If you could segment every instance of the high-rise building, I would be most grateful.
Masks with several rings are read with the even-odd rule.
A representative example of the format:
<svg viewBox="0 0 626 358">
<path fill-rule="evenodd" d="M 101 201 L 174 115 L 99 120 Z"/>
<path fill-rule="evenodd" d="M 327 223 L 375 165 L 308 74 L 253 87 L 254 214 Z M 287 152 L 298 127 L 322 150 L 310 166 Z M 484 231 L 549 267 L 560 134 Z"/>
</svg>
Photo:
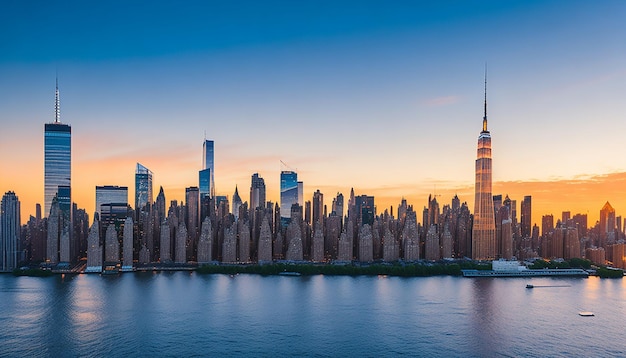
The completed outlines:
<svg viewBox="0 0 626 358">
<path fill-rule="evenodd" d="M 474 216 L 472 238 L 472 258 L 479 260 L 490 260 L 495 258 L 496 254 L 495 229 L 494 204 L 492 194 L 492 169 L 491 146 L 491 136 L 487 126 L 486 76 L 485 77 L 485 90 L 484 113 L 482 130 L 479 136 L 478 141 L 476 165 Z"/>
<path fill-rule="evenodd" d="M 373 225 L 376 214 L 375 205 L 375 201 L 374 196 L 362 195 L 355 198 L 356 202 L 356 209 L 358 217 L 357 219 L 360 220 L 360 225 L 364 225 L 366 224 Z"/>
<path fill-rule="evenodd" d="M 203 166 L 200 172 L 200 183 L 199 187 L 201 196 L 206 196 L 207 194 L 211 197 L 215 197 L 215 187 L 214 174 L 215 170 L 214 163 L 214 141 L 205 139 L 203 145 L 203 157 L 202 162 Z"/>
<path fill-rule="evenodd" d="M 616 227 L 616 217 L 615 210 L 608 201 L 607 201 L 602 208 L 600 212 L 600 218 L 599 223 L 600 231 L 600 235 L 605 237 L 609 234 L 614 232 Z"/>
<path fill-rule="evenodd" d="M 323 224 L 323 195 L 320 191 L 319 188 L 313 195 L 312 210 L 312 214 L 313 224 L 317 224 L 318 222 L 322 222 Z"/>
<path fill-rule="evenodd" d="M 58 193 L 60 186 L 65 186 L 69 188 L 71 185 L 71 129 L 70 125 L 61 123 L 60 118 L 60 103 L 59 98 L 58 79 L 57 82 L 55 96 L 55 118 L 54 123 L 45 123 L 44 144 L 44 216 L 49 216 L 51 205 L 53 199 Z"/>
<path fill-rule="evenodd" d="M 298 181 L 297 184 L 298 189 L 297 198 L 297 203 L 302 206 L 304 202 L 304 185 L 302 181 Z"/>
<path fill-rule="evenodd" d="M 135 177 L 135 210 L 138 212 L 144 209 L 147 205 L 152 204 L 153 198 L 152 186 L 153 174 L 149 169 L 137 162 Z"/>
<path fill-rule="evenodd" d="M 551 233 L 554 229 L 554 218 L 552 214 L 548 214 L 550 215 L 546 215 L 542 216 L 542 225 L 541 232 L 542 230 L 542 235 L 544 238 Z"/>
<path fill-rule="evenodd" d="M 187 231 L 190 238 L 196 240 L 199 233 L 200 223 L 200 215 L 199 192 L 199 187 L 189 187 L 185 189 L 186 213 L 186 221 Z"/>
<path fill-rule="evenodd" d="M 337 193 L 337 195 L 335 199 L 333 199 L 331 215 L 335 215 L 341 217 L 343 217 L 344 209 L 344 199 L 343 194 L 339 193 Z"/>
<path fill-rule="evenodd" d="M 258 173 L 254 173 L 251 178 L 250 197 L 250 209 L 253 210 L 259 207 L 265 208 L 266 196 L 266 190 L 264 180 Z"/>
<path fill-rule="evenodd" d="M 96 205 L 95 210 L 96 213 L 101 214 L 101 206 L 104 204 L 109 204 L 114 203 L 128 205 L 128 187 L 122 186 L 112 186 L 108 185 L 106 186 L 96 186 L 96 194 L 95 201 Z"/>
<path fill-rule="evenodd" d="M 291 205 L 298 203 L 298 186 L 297 173 L 293 171 L 282 171 L 280 177 L 281 181 L 280 186 L 280 207 L 281 223 L 283 226 L 287 226 L 291 217 Z"/>
<path fill-rule="evenodd" d="M 240 196 L 238 192 L 238 188 L 236 185 L 235 191 L 232 198 L 232 213 L 237 221 L 239 218 L 239 213 L 240 209 L 243 204 L 243 203 Z"/>
<path fill-rule="evenodd" d="M 532 231 L 531 233 L 532 223 L 532 196 L 524 196 L 521 205 L 521 234 L 523 238 L 531 237 Z"/>
<path fill-rule="evenodd" d="M 11 271 L 17 267 L 21 259 L 20 240 L 21 219 L 20 216 L 20 203 L 18 198 L 14 192 L 10 191 L 4 194 L 0 203 L 0 272 L 5 271 Z"/>
</svg>

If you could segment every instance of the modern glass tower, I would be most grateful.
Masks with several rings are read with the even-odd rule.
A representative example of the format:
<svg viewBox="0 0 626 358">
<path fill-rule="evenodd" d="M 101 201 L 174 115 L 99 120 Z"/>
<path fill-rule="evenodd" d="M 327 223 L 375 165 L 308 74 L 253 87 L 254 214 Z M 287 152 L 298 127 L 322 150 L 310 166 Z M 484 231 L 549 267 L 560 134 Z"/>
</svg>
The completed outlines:
<svg viewBox="0 0 626 358">
<path fill-rule="evenodd" d="M 476 166 L 474 217 L 472 233 L 472 258 L 476 260 L 493 260 L 496 255 L 495 226 L 494 205 L 492 193 L 492 169 L 491 146 L 491 137 L 487 127 L 487 108 L 486 85 L 486 75 L 485 77 L 485 94 L 484 109 L 483 126 L 478 139 Z"/>
<path fill-rule="evenodd" d="M 58 193 L 60 186 L 71 187 L 71 126 L 60 122 L 60 103 L 59 98 L 58 79 L 57 81 L 55 95 L 55 118 L 54 123 L 45 123 L 44 140 L 44 216 L 47 217 L 50 212 L 51 204 L 53 199 Z M 68 201 L 71 203 L 71 196 Z"/>
<path fill-rule="evenodd" d="M 20 217 L 20 203 L 18 198 L 14 192 L 8 191 L 2 198 L 0 205 L 0 272 L 5 271 L 11 271 L 16 268 L 19 263 L 20 257 L 20 250 L 19 246 L 21 222 Z"/>
<path fill-rule="evenodd" d="M 147 168 L 139 163 L 137 163 L 135 178 L 135 210 L 139 211 L 145 208 L 147 204 L 151 204 L 153 200 L 152 183 L 152 179 L 153 173 Z"/>
<path fill-rule="evenodd" d="M 205 139 L 203 146 L 203 169 L 200 173 L 200 189 L 201 195 L 208 193 L 211 197 L 215 197 L 214 166 L 214 141 Z M 208 189 L 206 182 L 208 178 Z"/>
<path fill-rule="evenodd" d="M 297 173 L 293 171 L 282 171 L 280 176 L 281 180 L 280 189 L 280 209 L 281 223 L 284 226 L 288 225 L 289 221 L 291 217 L 291 205 L 298 203 L 298 186 Z"/>
</svg>

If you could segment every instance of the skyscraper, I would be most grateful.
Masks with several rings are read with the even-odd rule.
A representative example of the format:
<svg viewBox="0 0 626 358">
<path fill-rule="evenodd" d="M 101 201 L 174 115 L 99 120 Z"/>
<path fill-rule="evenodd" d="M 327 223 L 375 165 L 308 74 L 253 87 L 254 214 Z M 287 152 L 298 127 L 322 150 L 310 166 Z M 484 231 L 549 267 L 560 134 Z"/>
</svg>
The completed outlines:
<svg viewBox="0 0 626 358">
<path fill-rule="evenodd" d="M 95 193 L 96 198 L 95 199 L 96 204 L 95 211 L 99 214 L 101 214 L 101 206 L 104 204 L 110 204 L 114 203 L 119 204 L 124 204 L 125 207 L 128 203 L 128 187 L 112 186 L 108 185 L 106 186 L 96 186 Z"/>
<path fill-rule="evenodd" d="M 62 124 L 60 120 L 60 105 L 58 83 L 57 79 L 55 95 L 55 118 L 54 123 L 45 123 L 44 142 L 44 216 L 49 216 L 52 200 L 58 193 L 60 186 L 71 187 L 71 127 L 66 124 Z M 71 204 L 71 198 L 69 200 Z"/>
<path fill-rule="evenodd" d="M 476 165 L 475 194 L 475 202 L 472 238 L 472 258 L 478 260 L 489 260 L 494 259 L 496 254 L 495 227 L 494 206 L 492 194 L 492 170 L 491 147 L 491 137 L 487 127 L 487 108 L 486 75 L 485 77 L 485 93 L 483 125 L 478 140 Z"/>
<path fill-rule="evenodd" d="M 297 190 L 298 188 L 297 197 L 297 203 L 302 206 L 304 202 L 304 186 L 303 181 L 298 181 L 297 184 Z"/>
<path fill-rule="evenodd" d="M 8 191 L 2 198 L 0 205 L 0 272 L 5 271 L 10 271 L 17 268 L 20 258 L 20 246 L 19 248 L 21 223 L 20 216 L 20 203 L 18 198 L 14 192 Z"/>
<path fill-rule="evenodd" d="M 146 205 L 151 204 L 153 200 L 152 185 L 152 179 L 153 173 L 147 168 L 139 163 L 137 163 L 135 177 L 135 210 L 138 212 L 146 207 Z"/>
<path fill-rule="evenodd" d="M 186 211 L 186 224 L 189 237 L 196 241 L 199 232 L 200 218 L 199 191 L 198 187 L 189 187 L 185 189 Z"/>
<path fill-rule="evenodd" d="M 203 157 L 202 161 L 203 167 L 199 174 L 200 180 L 199 186 L 201 198 L 207 195 L 207 194 L 214 198 L 215 194 L 214 167 L 214 141 L 205 139 L 203 145 Z"/>
<path fill-rule="evenodd" d="M 254 173 L 251 178 L 250 197 L 250 209 L 253 210 L 259 207 L 264 208 L 266 200 L 266 190 L 264 180 L 258 173 Z"/>
<path fill-rule="evenodd" d="M 281 180 L 280 189 L 280 207 L 281 223 L 283 226 L 287 226 L 291 217 L 291 205 L 298 203 L 298 186 L 297 173 L 293 171 L 282 171 L 280 176 Z"/>
<path fill-rule="evenodd" d="M 521 234 L 523 238 L 527 238 L 531 237 L 532 231 L 531 233 L 532 225 L 532 196 L 524 196 L 521 205 Z"/>
<path fill-rule="evenodd" d="M 323 195 L 320 191 L 319 188 L 313 195 L 313 204 L 312 202 L 313 207 L 312 210 L 313 224 L 317 224 L 319 222 L 323 223 L 324 216 L 323 213 Z"/>
<path fill-rule="evenodd" d="M 600 230 L 600 246 L 603 247 L 608 243 L 612 243 L 615 239 L 616 217 L 615 209 L 611 205 L 607 200 L 600 212 L 599 228 Z"/>
</svg>

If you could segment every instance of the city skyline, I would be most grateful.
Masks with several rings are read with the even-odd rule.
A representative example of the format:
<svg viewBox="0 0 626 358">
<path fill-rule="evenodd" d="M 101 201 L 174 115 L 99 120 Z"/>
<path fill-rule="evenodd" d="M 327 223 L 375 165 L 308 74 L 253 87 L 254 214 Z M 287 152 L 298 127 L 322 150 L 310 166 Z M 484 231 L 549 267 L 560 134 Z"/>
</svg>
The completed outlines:
<svg viewBox="0 0 626 358">
<path fill-rule="evenodd" d="M 626 58 L 620 21 L 626 6 L 614 1 L 593 6 L 580 2 L 532 4 L 483 2 L 474 7 L 457 3 L 455 11 L 436 5 L 390 5 L 380 10 L 388 16 L 378 18 L 367 5 L 351 16 L 347 5 L 295 6 L 285 9 L 294 19 L 273 11 L 281 6 L 271 2 L 261 12 L 286 22 L 252 37 L 245 30 L 268 25 L 259 21 L 240 30 L 230 30 L 225 22 L 203 28 L 200 19 L 189 21 L 210 36 L 208 40 L 174 45 L 158 42 L 167 36 L 165 29 L 150 37 L 124 22 L 131 38 L 146 40 L 148 45 L 143 53 L 126 43 L 95 49 L 122 34 L 97 35 L 85 53 L 70 48 L 82 39 L 60 28 L 61 47 L 46 54 L 47 46 L 36 38 L 48 20 L 20 15 L 19 4 L 5 12 L 17 16 L 2 23 L 2 32 L 16 35 L 0 41 L 0 103 L 4 109 L 1 139 L 2 163 L 0 192 L 14 191 L 20 198 L 23 218 L 35 212 L 35 203 L 43 203 L 43 156 L 42 123 L 52 123 L 54 72 L 58 67 L 64 122 L 72 126 L 72 200 L 92 214 L 96 185 L 128 186 L 133 197 L 135 163 L 142 163 L 154 173 L 154 190 L 163 185 L 168 200 L 185 200 L 185 188 L 198 185 L 203 134 L 215 142 L 215 193 L 231 197 L 236 186 L 248 189 L 253 172 L 266 179 L 267 200 L 279 202 L 280 159 L 297 168 L 299 179 L 305 182 L 304 200 L 310 200 L 317 189 L 331 198 L 338 192 L 347 195 L 353 186 L 357 194 L 375 196 L 379 213 L 405 199 L 417 208 L 424 206 L 429 193 L 440 195 L 443 204 L 456 195 L 473 207 L 475 131 L 480 117 L 483 62 L 490 62 L 490 129 L 494 136 L 493 194 L 508 195 L 519 203 L 526 194 L 533 197 L 532 223 L 540 224 L 542 214 L 560 215 L 561 211 L 589 214 L 590 225 L 598 220 L 601 207 L 608 200 L 619 215 L 626 210 L 626 165 L 619 161 L 620 136 L 624 128 L 623 80 L 626 72 L 621 64 Z M 240 14 L 227 6 L 213 11 L 238 24 Z M 191 33 L 191 27 L 178 23 L 171 29 L 176 40 Z M 24 31 L 15 20 L 39 21 L 34 30 Z M 157 2 L 154 16 L 163 16 L 168 7 Z M 69 13 L 91 17 L 76 3 Z M 20 40 L 34 43 L 29 49 L 19 46 Z M 49 11 L 64 18 L 62 7 Z M 305 19 L 301 29 L 293 23 Z M 95 28 L 83 23 L 90 34 Z M 502 35 L 492 28 L 501 25 Z M 217 35 L 226 28 L 225 39 Z"/>
</svg>

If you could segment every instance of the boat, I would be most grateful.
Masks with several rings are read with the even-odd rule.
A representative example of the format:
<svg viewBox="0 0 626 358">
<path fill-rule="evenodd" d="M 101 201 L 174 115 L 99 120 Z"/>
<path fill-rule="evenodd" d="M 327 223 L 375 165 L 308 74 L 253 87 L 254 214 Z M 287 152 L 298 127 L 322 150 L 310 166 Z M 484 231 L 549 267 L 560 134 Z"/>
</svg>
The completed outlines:
<svg viewBox="0 0 626 358">
<path fill-rule="evenodd" d="M 279 275 L 286 276 L 301 276 L 301 273 L 297 272 L 289 271 L 282 271 L 284 272 L 280 272 Z"/>
<path fill-rule="evenodd" d="M 579 314 L 580 316 L 587 317 L 595 316 L 596 315 L 592 312 L 588 311 L 580 311 Z"/>
<path fill-rule="evenodd" d="M 527 289 L 531 289 L 535 287 L 531 284 L 527 284 L 526 287 Z"/>
</svg>

